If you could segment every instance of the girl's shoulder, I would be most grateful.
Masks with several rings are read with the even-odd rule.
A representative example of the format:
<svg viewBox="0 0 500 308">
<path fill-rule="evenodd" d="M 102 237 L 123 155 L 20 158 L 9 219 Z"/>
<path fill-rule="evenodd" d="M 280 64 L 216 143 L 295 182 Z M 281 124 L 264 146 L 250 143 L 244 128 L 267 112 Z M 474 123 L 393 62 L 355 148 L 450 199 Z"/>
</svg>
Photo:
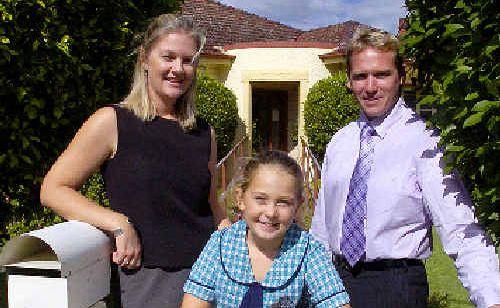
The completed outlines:
<svg viewBox="0 0 500 308">
<path fill-rule="evenodd" d="M 207 245 L 215 245 L 232 246 L 230 247 L 224 247 L 227 248 L 233 248 L 234 245 L 236 245 L 236 239 L 245 239 L 246 231 L 246 225 L 244 221 L 239 221 L 219 230 L 214 231 L 211 236 L 207 244 Z"/>
<path fill-rule="evenodd" d="M 307 256 L 319 254 L 317 253 L 326 254 L 327 250 L 323 244 L 314 238 L 314 236 L 308 231 L 303 229 L 296 224 L 294 228 L 293 225 L 290 229 L 295 231 L 292 231 L 293 237 L 297 238 L 297 243 L 301 243 L 303 245 L 307 245 L 305 253 Z"/>
</svg>

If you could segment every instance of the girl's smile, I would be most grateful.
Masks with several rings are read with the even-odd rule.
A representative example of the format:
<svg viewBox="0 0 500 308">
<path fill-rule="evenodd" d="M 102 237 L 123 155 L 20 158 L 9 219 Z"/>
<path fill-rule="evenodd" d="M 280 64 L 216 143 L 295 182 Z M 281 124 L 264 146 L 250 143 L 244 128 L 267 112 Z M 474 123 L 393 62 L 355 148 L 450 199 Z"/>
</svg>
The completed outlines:
<svg viewBox="0 0 500 308">
<path fill-rule="evenodd" d="M 244 192 L 240 191 L 238 201 L 239 207 L 248 226 L 248 239 L 249 243 L 262 244 L 272 244 L 273 247 L 279 247 L 287 231 L 294 219 L 297 210 L 298 204 L 296 180 L 294 176 L 285 170 L 282 166 L 275 164 L 262 164 L 252 174 L 248 188 Z"/>
</svg>

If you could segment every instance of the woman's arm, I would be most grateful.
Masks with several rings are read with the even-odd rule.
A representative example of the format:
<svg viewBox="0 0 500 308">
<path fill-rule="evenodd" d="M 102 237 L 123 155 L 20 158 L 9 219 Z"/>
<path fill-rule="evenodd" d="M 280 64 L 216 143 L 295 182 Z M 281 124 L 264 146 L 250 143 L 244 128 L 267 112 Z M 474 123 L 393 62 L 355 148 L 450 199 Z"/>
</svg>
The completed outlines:
<svg viewBox="0 0 500 308">
<path fill-rule="evenodd" d="M 181 308 L 209 308 L 213 306 L 208 302 L 200 299 L 188 293 L 185 293 L 183 299 L 182 303 Z"/>
<path fill-rule="evenodd" d="M 82 126 L 66 149 L 53 165 L 45 177 L 41 189 L 40 198 L 43 205 L 49 207 L 66 219 L 73 219 L 89 223 L 105 231 L 122 230 L 123 234 L 116 237 L 116 250 L 113 254 L 113 261 L 119 265 L 131 268 L 139 267 L 140 263 L 140 243 L 135 230 L 124 215 L 98 205 L 82 195 L 78 191 L 91 174 L 97 170 L 105 160 L 113 156 L 116 150 L 118 134 L 116 123 L 116 113 L 112 107 L 105 107 L 100 109 L 89 118 Z"/>
<path fill-rule="evenodd" d="M 217 198 L 217 180 L 218 182 L 216 166 L 217 162 L 217 146 L 214 128 L 210 127 L 211 133 L 211 149 L 210 154 L 209 163 L 208 167 L 211 173 L 211 183 L 209 199 L 209 204 L 210 202 L 212 212 L 214 216 L 215 223 L 218 229 L 225 227 L 230 225 L 231 223 L 227 217 L 225 208 L 219 205 Z"/>
</svg>

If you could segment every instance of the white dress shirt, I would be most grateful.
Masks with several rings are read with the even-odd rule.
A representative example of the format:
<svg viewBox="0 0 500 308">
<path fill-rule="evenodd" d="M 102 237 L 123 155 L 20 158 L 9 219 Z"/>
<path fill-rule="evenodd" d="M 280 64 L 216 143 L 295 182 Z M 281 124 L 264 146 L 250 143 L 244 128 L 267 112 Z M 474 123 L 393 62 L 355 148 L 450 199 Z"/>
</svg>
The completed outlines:
<svg viewBox="0 0 500 308">
<path fill-rule="evenodd" d="M 442 153 L 438 145 L 440 135 L 428 129 L 423 121 L 400 99 L 390 113 L 379 123 L 372 123 L 376 131 L 373 163 L 368 181 L 367 204 L 367 214 L 365 227 L 366 241 L 366 260 L 409 258 L 424 259 L 430 256 L 432 239 L 431 226 L 435 226 L 442 241 L 444 250 L 454 261 L 460 279 L 469 292 L 471 301 L 479 307 L 486 307 L 500 302 L 500 281 L 499 264 L 495 249 L 478 224 L 473 212 L 472 203 L 467 192 L 456 174 L 443 174 L 444 165 Z M 322 184 L 311 227 L 311 233 L 335 254 L 340 254 L 340 243 L 342 228 L 342 222 L 351 176 L 359 155 L 360 131 L 362 125 L 367 119 L 362 115 L 357 121 L 349 124 L 336 133 L 328 145 L 322 169 Z"/>
</svg>

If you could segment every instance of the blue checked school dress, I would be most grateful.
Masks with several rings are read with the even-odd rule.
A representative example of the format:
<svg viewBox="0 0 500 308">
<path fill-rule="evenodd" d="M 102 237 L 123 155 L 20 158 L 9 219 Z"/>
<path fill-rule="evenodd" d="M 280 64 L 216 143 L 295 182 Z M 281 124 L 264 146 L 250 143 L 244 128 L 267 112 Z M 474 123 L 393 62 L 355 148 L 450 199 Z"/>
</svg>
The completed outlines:
<svg viewBox="0 0 500 308">
<path fill-rule="evenodd" d="M 244 297 L 252 293 L 256 286 L 261 290 L 263 307 L 339 307 L 349 302 L 349 297 L 333 265 L 330 257 L 322 245 L 313 239 L 311 235 L 294 224 L 287 231 L 279 252 L 265 278 L 261 283 L 257 282 L 253 275 L 246 240 L 247 225 L 243 219 L 229 227 L 213 233 L 210 239 L 192 268 L 190 275 L 184 286 L 184 291 L 202 300 L 210 302 L 218 307 L 240 307 Z M 245 307 L 254 307 L 252 304 Z"/>
</svg>

